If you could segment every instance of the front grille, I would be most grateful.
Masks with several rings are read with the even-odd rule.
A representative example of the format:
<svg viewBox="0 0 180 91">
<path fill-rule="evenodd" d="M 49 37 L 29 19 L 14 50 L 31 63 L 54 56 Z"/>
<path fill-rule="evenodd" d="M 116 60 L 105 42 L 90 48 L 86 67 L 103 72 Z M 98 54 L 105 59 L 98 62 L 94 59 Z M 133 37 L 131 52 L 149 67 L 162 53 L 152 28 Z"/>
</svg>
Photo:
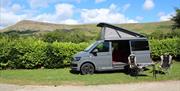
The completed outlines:
<svg viewBox="0 0 180 91">
<path fill-rule="evenodd" d="M 71 64 L 71 67 L 77 67 L 79 65 L 75 64 Z"/>
</svg>

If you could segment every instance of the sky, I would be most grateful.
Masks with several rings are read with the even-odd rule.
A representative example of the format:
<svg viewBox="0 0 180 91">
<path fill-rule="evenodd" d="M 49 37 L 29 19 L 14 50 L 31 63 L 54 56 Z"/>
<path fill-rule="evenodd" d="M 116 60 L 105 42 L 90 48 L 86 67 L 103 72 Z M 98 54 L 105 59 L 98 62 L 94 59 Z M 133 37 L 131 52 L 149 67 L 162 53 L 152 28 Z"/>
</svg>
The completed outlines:
<svg viewBox="0 0 180 91">
<path fill-rule="evenodd" d="M 36 21 L 53 23 L 62 24 L 73 24 L 71 25 L 80 24 L 87 24 L 94 23 L 105 22 L 113 24 L 132 23 L 156 22 L 170 20 L 170 19 L 174 14 L 175 16 L 175 8 L 180 8 L 180 0 L 0 0 L 0 29 L 10 26 L 22 20 L 31 20 Z"/>
</svg>

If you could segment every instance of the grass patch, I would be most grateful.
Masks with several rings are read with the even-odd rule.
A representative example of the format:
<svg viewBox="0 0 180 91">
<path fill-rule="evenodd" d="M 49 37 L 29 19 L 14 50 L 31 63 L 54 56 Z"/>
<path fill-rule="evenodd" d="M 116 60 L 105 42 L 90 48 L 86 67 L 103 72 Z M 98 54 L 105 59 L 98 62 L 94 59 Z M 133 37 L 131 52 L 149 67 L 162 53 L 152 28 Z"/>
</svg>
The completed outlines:
<svg viewBox="0 0 180 91">
<path fill-rule="evenodd" d="M 158 74 L 156 79 L 153 78 L 152 73 L 150 73 L 151 69 L 147 71 L 146 71 L 142 73 L 148 75 L 146 76 L 140 76 L 136 79 L 137 78 L 128 75 L 122 72 L 117 71 L 115 72 L 104 72 L 96 73 L 92 75 L 87 75 L 73 74 L 69 72 L 70 70 L 69 68 L 61 69 L 45 69 L 23 70 L 0 70 L 0 83 L 7 83 L 23 85 L 26 84 L 31 85 L 29 84 L 36 85 L 77 85 L 91 85 L 108 84 L 112 84 L 129 83 L 136 82 L 149 81 L 153 81 L 172 80 L 180 80 L 180 70 L 179 72 L 180 66 L 180 62 L 175 62 L 173 65 L 172 69 L 170 70 L 170 74 L 164 75 Z"/>
</svg>

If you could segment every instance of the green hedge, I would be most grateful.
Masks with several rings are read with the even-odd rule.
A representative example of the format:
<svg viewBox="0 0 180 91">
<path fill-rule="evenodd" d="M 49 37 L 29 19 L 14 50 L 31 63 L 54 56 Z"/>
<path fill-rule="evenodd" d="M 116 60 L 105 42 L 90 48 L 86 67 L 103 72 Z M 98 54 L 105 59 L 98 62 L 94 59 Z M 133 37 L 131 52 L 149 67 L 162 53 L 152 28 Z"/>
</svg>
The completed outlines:
<svg viewBox="0 0 180 91">
<path fill-rule="evenodd" d="M 45 67 L 46 68 L 58 68 L 66 66 L 64 65 L 69 65 L 72 55 L 79 51 L 81 51 L 89 44 L 87 43 L 79 43 L 81 44 L 70 43 L 62 42 L 64 43 L 58 42 L 49 43 L 33 38 L 25 38 L 14 39 L 16 40 L 5 38 L 1 38 L 0 41 L 0 68 L 8 68 L 12 69 L 17 68 L 15 69 L 24 68 L 29 69 Z"/>
<path fill-rule="evenodd" d="M 4 37 L 3 37 L 1 38 L 0 39 L 0 69 L 8 69 L 6 68 L 13 69 L 24 69 L 44 68 L 60 68 L 70 64 L 70 61 L 73 55 L 78 52 L 81 51 L 89 45 L 89 43 L 79 43 L 79 44 L 68 42 L 58 42 L 48 43 L 36 38 L 32 37 L 23 38 L 21 37 L 16 39 Z M 171 38 L 173 39 L 153 40 L 149 40 L 152 54 L 152 58 L 157 58 L 162 54 L 166 53 L 167 52 L 171 53 L 174 57 L 176 57 L 180 56 L 180 38 Z"/>
<path fill-rule="evenodd" d="M 150 39 L 150 44 L 151 50 L 152 58 L 157 58 L 161 55 L 165 53 L 169 53 L 175 57 L 176 58 L 180 56 L 180 38 L 167 38 L 169 39 L 156 40 L 152 39 L 151 41 Z"/>
</svg>

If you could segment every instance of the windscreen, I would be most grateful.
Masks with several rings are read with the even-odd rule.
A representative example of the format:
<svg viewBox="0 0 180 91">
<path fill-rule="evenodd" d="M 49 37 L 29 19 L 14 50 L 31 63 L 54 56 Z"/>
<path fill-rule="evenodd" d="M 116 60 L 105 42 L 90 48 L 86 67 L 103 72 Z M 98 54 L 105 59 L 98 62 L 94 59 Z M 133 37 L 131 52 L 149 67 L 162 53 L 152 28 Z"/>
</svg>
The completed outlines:
<svg viewBox="0 0 180 91">
<path fill-rule="evenodd" d="M 87 52 L 98 42 L 95 42 L 93 43 L 84 50 L 86 52 Z"/>
</svg>

